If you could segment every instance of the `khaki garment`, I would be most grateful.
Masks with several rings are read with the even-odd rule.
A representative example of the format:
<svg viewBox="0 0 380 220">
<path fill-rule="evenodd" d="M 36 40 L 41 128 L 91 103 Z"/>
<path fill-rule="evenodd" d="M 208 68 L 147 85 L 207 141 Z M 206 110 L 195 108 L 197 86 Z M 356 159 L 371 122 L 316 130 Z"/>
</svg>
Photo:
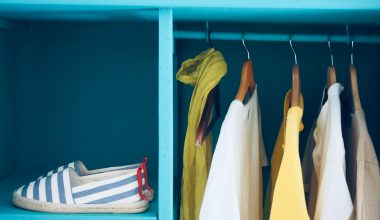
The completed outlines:
<svg viewBox="0 0 380 220">
<path fill-rule="evenodd" d="M 347 166 L 347 176 L 348 184 L 351 194 L 351 196 L 354 200 L 354 208 L 351 219 L 356 220 L 376 220 L 380 219 L 380 171 L 378 161 L 372 140 L 368 132 L 365 117 L 363 110 L 356 110 L 351 116 L 351 129 L 346 138 L 346 145 L 348 157 Z"/>
<path fill-rule="evenodd" d="M 181 67 L 177 73 L 177 79 L 183 83 L 194 87 L 191 99 L 188 115 L 188 125 L 185 138 L 183 158 L 183 171 L 182 180 L 181 199 L 180 216 L 181 220 L 198 220 L 201 205 L 211 162 L 211 135 L 206 136 L 200 148 L 195 146 L 195 139 L 196 133 L 203 111 L 209 92 L 218 84 L 227 71 L 227 65 L 221 52 L 212 48 L 203 52 L 194 58 L 184 61 Z"/>
<path fill-rule="evenodd" d="M 284 99 L 283 114 L 283 118 L 278 135 L 276 141 L 271 160 L 271 174 L 269 179 L 268 184 L 265 201 L 264 212 L 264 219 L 269 219 L 271 210 L 273 194 L 277 179 L 281 164 L 284 152 L 283 146 L 285 142 L 285 129 L 288 112 L 290 105 L 289 101 L 292 93 L 288 91 Z M 303 98 L 301 94 L 300 107 L 303 108 Z M 300 125 L 299 131 L 303 130 L 303 125 L 301 121 L 299 127 Z"/>
</svg>

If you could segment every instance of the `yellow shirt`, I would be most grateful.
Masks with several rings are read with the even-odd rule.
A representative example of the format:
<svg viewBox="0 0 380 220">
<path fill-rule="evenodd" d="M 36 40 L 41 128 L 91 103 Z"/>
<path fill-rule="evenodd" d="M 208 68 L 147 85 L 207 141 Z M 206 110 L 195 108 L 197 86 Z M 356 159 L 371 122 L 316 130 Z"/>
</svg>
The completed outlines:
<svg viewBox="0 0 380 220">
<path fill-rule="evenodd" d="M 195 146 L 195 139 L 196 133 L 203 111 L 209 92 L 218 84 L 227 71 L 227 65 L 221 52 L 212 48 L 203 52 L 194 58 L 184 61 L 177 73 L 177 80 L 194 87 L 191 99 L 188 116 L 188 125 L 185 138 L 183 158 L 183 170 L 181 196 L 180 220 L 198 220 L 201 205 L 211 162 L 211 135 L 206 136 L 200 148 Z"/>
<path fill-rule="evenodd" d="M 297 188 L 302 194 L 300 215 L 307 218 L 299 218 L 302 219 L 308 219 L 303 188 L 301 167 L 298 152 L 298 137 L 299 131 L 303 130 L 303 125 L 301 121 L 303 110 L 303 99 L 302 94 L 300 100 L 300 107 L 296 107 L 289 109 L 289 101 L 291 94 L 290 90 L 285 97 L 284 103 L 283 120 L 277 138 L 271 161 L 271 177 L 269 180 L 266 197 L 264 213 L 264 219 L 285 219 L 283 220 L 291 219 L 300 219 L 295 216 L 291 215 L 294 212 L 298 212 L 299 202 L 294 203 L 292 198 L 283 197 L 282 189 L 287 186 Z M 292 181 L 298 181 L 302 185 L 294 185 Z M 292 146 L 285 149 L 283 146 Z M 292 174 L 285 173 L 290 170 Z M 297 130 L 293 129 L 296 124 Z M 285 139 L 285 128 L 287 131 Z M 276 192 L 276 198 L 274 198 L 275 190 Z M 286 160 L 283 159 L 286 153 Z M 283 210 L 287 213 L 282 213 Z M 280 175 L 282 178 L 279 179 Z M 278 184 L 282 186 L 277 186 Z"/>
</svg>

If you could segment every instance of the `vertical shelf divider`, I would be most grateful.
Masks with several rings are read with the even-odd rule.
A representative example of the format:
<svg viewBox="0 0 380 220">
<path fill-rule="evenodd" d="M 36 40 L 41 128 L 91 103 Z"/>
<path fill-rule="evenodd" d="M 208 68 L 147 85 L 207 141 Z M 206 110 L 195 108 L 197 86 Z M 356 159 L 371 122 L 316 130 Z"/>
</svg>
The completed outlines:
<svg viewBox="0 0 380 220">
<path fill-rule="evenodd" d="M 172 9 L 160 8 L 159 11 L 159 58 L 158 95 L 159 115 L 158 119 L 159 133 L 159 178 L 158 182 L 159 189 L 158 194 L 159 204 L 158 218 L 161 220 L 171 220 L 175 217 L 173 216 L 174 198 L 174 172 L 173 174 L 174 148 L 174 89 L 173 85 L 174 80 L 173 73 L 173 16 Z"/>
</svg>

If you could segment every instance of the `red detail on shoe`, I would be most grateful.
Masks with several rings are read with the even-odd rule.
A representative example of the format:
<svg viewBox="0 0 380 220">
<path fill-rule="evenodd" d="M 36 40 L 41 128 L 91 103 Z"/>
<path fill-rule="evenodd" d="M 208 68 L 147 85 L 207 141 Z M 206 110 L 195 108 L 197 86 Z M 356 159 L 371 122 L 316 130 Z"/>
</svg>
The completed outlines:
<svg viewBox="0 0 380 220">
<path fill-rule="evenodd" d="M 145 156 L 141 165 L 142 165 L 143 172 L 144 170 L 145 183 L 147 190 L 149 190 L 151 192 L 153 191 L 151 187 L 149 186 L 148 181 L 148 176 L 147 165 L 146 165 L 148 160 L 147 156 L 146 158 Z"/>
<path fill-rule="evenodd" d="M 141 199 L 144 200 L 146 199 L 144 192 L 143 194 L 142 185 L 142 169 L 143 169 L 141 165 L 140 165 L 137 170 L 137 174 L 138 188 L 138 192 Z"/>
<path fill-rule="evenodd" d="M 145 163 L 146 164 L 148 160 L 148 158 L 146 157 L 144 157 L 142 163 Z"/>
</svg>

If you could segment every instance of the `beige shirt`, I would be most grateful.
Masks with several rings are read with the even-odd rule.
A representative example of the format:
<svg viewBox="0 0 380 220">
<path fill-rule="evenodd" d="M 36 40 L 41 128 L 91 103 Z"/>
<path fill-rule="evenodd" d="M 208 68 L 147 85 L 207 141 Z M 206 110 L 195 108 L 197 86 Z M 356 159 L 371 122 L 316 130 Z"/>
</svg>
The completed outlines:
<svg viewBox="0 0 380 220">
<path fill-rule="evenodd" d="M 347 180 L 351 195 L 354 201 L 354 209 L 350 219 L 357 220 L 375 220 L 380 219 L 380 170 L 373 143 L 369 135 L 363 110 L 357 110 L 351 116 L 351 129 L 348 133 L 345 140 L 348 157 L 347 164 Z"/>
</svg>

